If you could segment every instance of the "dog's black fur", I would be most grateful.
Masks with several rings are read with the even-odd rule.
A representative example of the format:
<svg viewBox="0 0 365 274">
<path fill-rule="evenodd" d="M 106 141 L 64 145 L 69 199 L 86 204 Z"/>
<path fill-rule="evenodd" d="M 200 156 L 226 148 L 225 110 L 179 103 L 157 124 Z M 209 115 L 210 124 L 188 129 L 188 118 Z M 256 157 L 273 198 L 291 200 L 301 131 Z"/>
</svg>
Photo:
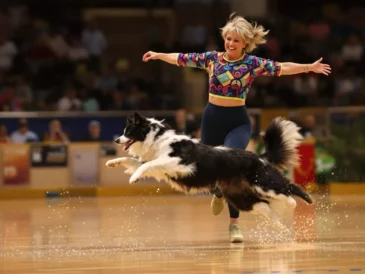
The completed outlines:
<svg viewBox="0 0 365 274">
<path fill-rule="evenodd" d="M 163 179 L 176 189 L 187 193 L 191 192 L 210 191 L 218 187 L 222 192 L 226 200 L 239 210 L 244 211 L 253 211 L 256 204 L 263 203 L 269 206 L 272 200 L 297 196 L 311 204 L 312 200 L 310 196 L 296 184 L 292 184 L 279 170 L 293 163 L 297 160 L 296 148 L 294 146 L 299 139 L 298 128 L 290 122 L 280 118 L 271 121 L 264 134 L 264 140 L 266 152 L 261 155 L 239 149 L 232 149 L 221 147 L 217 148 L 202 144 L 197 140 L 184 135 L 180 135 L 161 122 L 150 118 L 145 118 L 137 113 L 132 117 L 128 117 L 124 135 L 116 140 L 117 144 L 124 145 L 127 150 L 130 146 L 130 154 L 139 157 L 138 161 L 134 159 L 134 169 L 128 164 L 129 158 L 122 158 L 113 160 L 106 166 L 116 166 L 121 165 L 127 167 L 132 175 L 131 184 L 141 178 L 151 176 L 159 180 Z M 164 164 L 158 167 L 160 159 Z M 191 173 L 187 171 L 191 166 Z M 153 165 L 147 166 L 153 161 Z"/>
<path fill-rule="evenodd" d="M 172 180 L 188 189 L 195 188 L 202 188 L 208 185 L 212 187 L 215 186 L 215 182 L 219 182 L 218 185 L 221 189 L 226 199 L 230 201 L 235 207 L 241 210 L 252 210 L 253 203 L 249 201 L 259 202 L 260 201 L 267 203 L 267 197 L 262 197 L 250 188 L 255 185 L 259 186 L 266 192 L 272 189 L 275 193 L 287 196 L 293 195 L 298 196 L 307 202 L 312 203 L 311 198 L 298 186 L 294 184 L 290 184 L 288 179 L 281 174 L 276 167 L 269 163 L 263 163 L 256 154 L 238 149 L 232 150 L 214 150 L 209 146 L 201 144 L 196 144 L 188 140 L 176 142 L 171 144 L 173 150 L 168 156 L 181 158 L 181 164 L 187 165 L 195 163 L 197 167 L 194 176 L 175 178 L 171 178 Z M 246 199 L 240 198 L 242 194 Z"/>
</svg>

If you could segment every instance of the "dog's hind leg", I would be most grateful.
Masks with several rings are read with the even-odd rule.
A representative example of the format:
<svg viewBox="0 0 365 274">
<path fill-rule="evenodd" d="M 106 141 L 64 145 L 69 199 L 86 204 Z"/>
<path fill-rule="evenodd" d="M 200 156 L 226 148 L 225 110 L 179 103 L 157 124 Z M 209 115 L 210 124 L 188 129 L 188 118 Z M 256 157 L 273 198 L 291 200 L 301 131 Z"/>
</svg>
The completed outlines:
<svg viewBox="0 0 365 274">
<path fill-rule="evenodd" d="M 111 160 L 107 161 L 106 164 L 107 167 L 114 167 L 123 166 L 126 168 L 125 173 L 129 174 L 133 174 L 142 164 L 141 162 L 134 158 L 128 157 L 121 157 L 123 158 L 118 158 Z"/>
<path fill-rule="evenodd" d="M 253 205 L 253 213 L 259 213 L 266 217 L 268 219 L 274 224 L 275 228 L 280 229 L 284 229 L 285 227 L 280 221 L 279 219 L 267 203 L 263 202 L 260 202 Z"/>
<path fill-rule="evenodd" d="M 176 157 L 170 158 L 172 157 L 163 157 L 143 164 L 133 173 L 129 181 L 130 185 L 145 177 L 152 177 L 158 180 L 166 179 L 169 177 L 173 177 L 177 178 L 180 176 L 184 176 L 189 175 L 193 173 L 195 169 L 195 165 L 186 165 L 180 164 L 181 159 Z"/>
<path fill-rule="evenodd" d="M 257 186 L 254 187 L 254 188 L 257 192 L 257 193 L 263 197 L 266 197 L 275 200 L 280 200 L 286 202 L 291 208 L 295 208 L 297 204 L 294 198 L 289 195 L 281 194 L 276 194 L 274 190 L 264 191 L 261 187 Z"/>
</svg>

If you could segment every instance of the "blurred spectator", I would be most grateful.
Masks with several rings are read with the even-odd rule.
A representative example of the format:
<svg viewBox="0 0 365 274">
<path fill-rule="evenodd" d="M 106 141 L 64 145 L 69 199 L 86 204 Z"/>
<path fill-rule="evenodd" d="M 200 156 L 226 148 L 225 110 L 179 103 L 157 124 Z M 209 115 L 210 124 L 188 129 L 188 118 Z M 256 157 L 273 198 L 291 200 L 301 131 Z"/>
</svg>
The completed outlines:
<svg viewBox="0 0 365 274">
<path fill-rule="evenodd" d="M 29 84 L 23 75 L 20 75 L 17 79 L 16 81 L 15 90 L 17 96 L 18 96 L 21 103 L 24 108 L 27 108 L 27 106 L 30 106 L 33 100 L 33 95 L 32 90 Z"/>
<path fill-rule="evenodd" d="M 16 45 L 11 41 L 5 39 L 1 39 L 3 40 L 0 40 L 0 70 L 7 71 L 9 71 L 13 66 L 13 60 L 16 55 L 18 52 Z"/>
<path fill-rule="evenodd" d="M 49 130 L 44 135 L 44 141 L 53 142 L 61 142 L 66 143 L 70 140 L 69 139 L 66 133 L 63 131 L 61 122 L 57 119 L 53 119 L 49 124 Z"/>
<path fill-rule="evenodd" d="M 105 65 L 101 67 L 100 76 L 97 78 L 96 83 L 96 88 L 101 90 L 104 94 L 117 88 L 118 84 L 118 80 L 115 75 L 113 71 L 109 66 Z"/>
<path fill-rule="evenodd" d="M 94 21 L 89 21 L 87 24 L 86 28 L 82 31 L 82 42 L 88 51 L 94 67 L 99 68 L 100 64 L 100 58 L 107 46 L 107 42 L 105 37 L 103 33 L 98 27 L 96 22 Z"/>
<path fill-rule="evenodd" d="M 177 109 L 175 113 L 175 122 L 173 126 L 177 133 L 181 133 L 182 134 L 186 133 L 186 116 L 187 114 L 185 109 Z"/>
<path fill-rule="evenodd" d="M 100 123 L 98 121 L 94 120 L 92 121 L 90 121 L 88 125 L 88 133 L 86 137 L 85 137 L 83 141 L 90 142 L 99 142 L 103 141 L 100 135 L 101 133 Z"/>
<path fill-rule="evenodd" d="M 112 93 L 112 98 L 111 102 L 108 107 L 108 109 L 112 111 L 117 110 L 128 110 L 128 108 L 125 101 L 125 96 L 122 92 L 118 90 L 114 90 Z"/>
<path fill-rule="evenodd" d="M 82 109 L 87 112 L 92 111 L 96 111 L 100 110 L 100 106 L 98 101 L 93 94 L 95 92 L 92 90 L 88 90 L 84 89 L 81 91 Z"/>
<path fill-rule="evenodd" d="M 7 84 L 2 87 L 0 87 L 1 92 L 0 95 L 0 106 L 2 111 L 22 111 L 22 105 L 20 100 L 18 96 L 16 95 L 14 87 L 9 84 Z"/>
<path fill-rule="evenodd" d="M 200 124 L 194 119 L 190 119 L 192 120 L 189 120 L 187 128 L 187 134 L 194 138 L 199 139 L 201 138 L 201 129 Z"/>
<path fill-rule="evenodd" d="M 356 93 L 361 91 L 362 83 L 361 79 L 357 78 L 351 70 L 347 69 L 342 73 L 338 75 L 336 80 L 335 81 L 335 94 L 333 100 L 333 104 L 337 106 L 340 105 L 346 105 L 351 104 L 351 100 L 354 96 Z"/>
<path fill-rule="evenodd" d="M 47 42 L 48 45 L 57 58 L 62 59 L 68 57 L 69 49 L 69 47 L 65 40 L 63 36 L 58 30 L 54 29 L 52 29 L 48 37 Z"/>
<path fill-rule="evenodd" d="M 26 55 L 29 67 L 33 73 L 38 73 L 39 70 L 43 67 L 50 67 L 55 58 L 55 55 L 52 50 L 51 50 L 47 44 L 47 36 L 44 34 L 40 34 L 33 38 L 34 39 L 30 44 L 27 50 Z"/>
<path fill-rule="evenodd" d="M 75 86 L 79 86 L 87 88 L 94 89 L 97 75 L 93 71 L 88 69 L 86 65 L 82 63 L 80 63 L 75 66 L 75 73 L 74 78 L 75 82 Z"/>
<path fill-rule="evenodd" d="M 317 95 L 318 85 L 318 80 L 316 76 L 307 74 L 302 74 L 294 77 L 294 80 L 293 85 L 296 103 L 296 106 L 304 106 L 313 105 L 317 102 L 318 102 L 317 98 L 318 94 Z"/>
<path fill-rule="evenodd" d="M 0 143 L 7 143 L 11 142 L 11 139 L 9 138 L 7 129 L 5 125 L 0 125 Z"/>
<path fill-rule="evenodd" d="M 39 138 L 37 134 L 30 130 L 29 129 L 28 121 L 25 119 L 19 119 L 18 124 L 18 130 L 15 131 L 11 134 L 10 138 L 13 143 L 19 143 L 34 142 L 38 142 L 39 140 Z"/>
<path fill-rule="evenodd" d="M 83 60 L 87 60 L 89 56 L 89 54 L 85 46 L 83 46 L 81 42 L 77 37 L 73 37 L 71 40 L 69 48 L 68 55 L 69 60 L 73 62 Z"/>
<path fill-rule="evenodd" d="M 132 80 L 129 74 L 130 65 L 128 61 L 129 60 L 121 59 L 119 60 L 118 60 L 115 66 L 117 81 L 118 79 L 118 89 L 123 90 L 128 90 L 132 84 Z"/>
<path fill-rule="evenodd" d="M 193 115 L 188 115 L 186 111 L 186 110 L 181 108 L 181 109 L 176 110 L 175 114 L 175 118 L 174 122 L 173 127 L 178 134 L 186 134 L 191 136 L 195 138 L 200 138 L 200 126 L 198 122 L 195 119 Z"/>
<path fill-rule="evenodd" d="M 354 34 L 351 34 L 348 38 L 345 44 L 343 45 L 342 50 L 342 58 L 346 61 L 360 62 L 361 59 L 363 55 L 363 45 L 360 40 L 358 36 Z"/>
<path fill-rule="evenodd" d="M 75 89 L 72 87 L 70 87 L 65 89 L 64 95 L 58 102 L 58 110 L 61 111 L 77 111 L 82 109 L 82 105 L 81 101 L 77 98 L 77 94 Z"/>
<path fill-rule="evenodd" d="M 315 130 L 316 132 L 316 120 L 314 115 L 306 115 L 303 119 L 301 125 L 300 134 L 304 137 L 315 137 L 316 135 Z"/>
<path fill-rule="evenodd" d="M 130 90 L 128 94 L 127 93 L 126 103 L 130 109 L 145 109 L 144 107 L 146 104 L 147 99 L 148 101 L 148 96 L 146 93 L 139 89 L 140 88 L 136 85 L 132 85 Z"/>
</svg>

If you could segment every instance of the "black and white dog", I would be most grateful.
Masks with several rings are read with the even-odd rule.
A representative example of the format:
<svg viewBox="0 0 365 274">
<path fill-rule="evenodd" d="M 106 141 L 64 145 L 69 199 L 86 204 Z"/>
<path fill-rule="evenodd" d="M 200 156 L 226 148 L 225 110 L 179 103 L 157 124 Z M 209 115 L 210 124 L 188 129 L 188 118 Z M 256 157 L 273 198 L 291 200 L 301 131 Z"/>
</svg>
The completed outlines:
<svg viewBox="0 0 365 274">
<path fill-rule="evenodd" d="M 160 121 L 153 118 L 146 118 L 137 113 L 132 116 L 128 117 L 124 134 L 114 142 L 123 146 L 123 150 L 127 150 L 132 157 L 124 157 L 107 161 L 106 166 L 111 167 L 124 166 L 127 174 L 132 174 L 128 183 L 132 184 L 145 177 L 152 177 L 159 181 L 163 180 L 176 190 L 186 193 L 208 192 L 216 188 L 220 189 L 227 201 L 241 211 L 261 213 L 273 221 L 276 225 L 282 226 L 270 206 L 272 200 L 283 200 L 295 208 L 296 202 L 292 196 L 298 196 L 311 205 L 312 198 L 297 185 L 292 183 L 281 173 L 280 169 L 297 164 L 299 159 L 296 148 L 302 140 L 302 136 L 298 132 L 299 128 L 292 122 L 281 118 L 276 118 L 270 122 L 263 136 L 265 147 L 265 153 L 261 155 L 239 149 L 232 149 L 221 146 L 213 147 L 200 143 L 198 139 L 193 139 L 188 136 L 176 134 L 174 130 Z"/>
</svg>

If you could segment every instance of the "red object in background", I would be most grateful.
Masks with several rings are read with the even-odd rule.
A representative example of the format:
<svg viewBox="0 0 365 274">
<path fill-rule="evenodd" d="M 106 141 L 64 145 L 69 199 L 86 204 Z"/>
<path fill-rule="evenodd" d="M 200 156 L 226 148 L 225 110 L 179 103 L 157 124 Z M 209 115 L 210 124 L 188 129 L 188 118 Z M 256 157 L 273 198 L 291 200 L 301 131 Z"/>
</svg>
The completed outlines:
<svg viewBox="0 0 365 274">
<path fill-rule="evenodd" d="M 307 186 L 308 184 L 312 184 L 316 182 L 315 165 L 315 143 L 313 142 L 304 142 L 298 146 L 298 152 L 300 156 L 301 161 L 299 166 L 295 168 L 293 172 L 294 182 L 303 187 Z"/>
</svg>

